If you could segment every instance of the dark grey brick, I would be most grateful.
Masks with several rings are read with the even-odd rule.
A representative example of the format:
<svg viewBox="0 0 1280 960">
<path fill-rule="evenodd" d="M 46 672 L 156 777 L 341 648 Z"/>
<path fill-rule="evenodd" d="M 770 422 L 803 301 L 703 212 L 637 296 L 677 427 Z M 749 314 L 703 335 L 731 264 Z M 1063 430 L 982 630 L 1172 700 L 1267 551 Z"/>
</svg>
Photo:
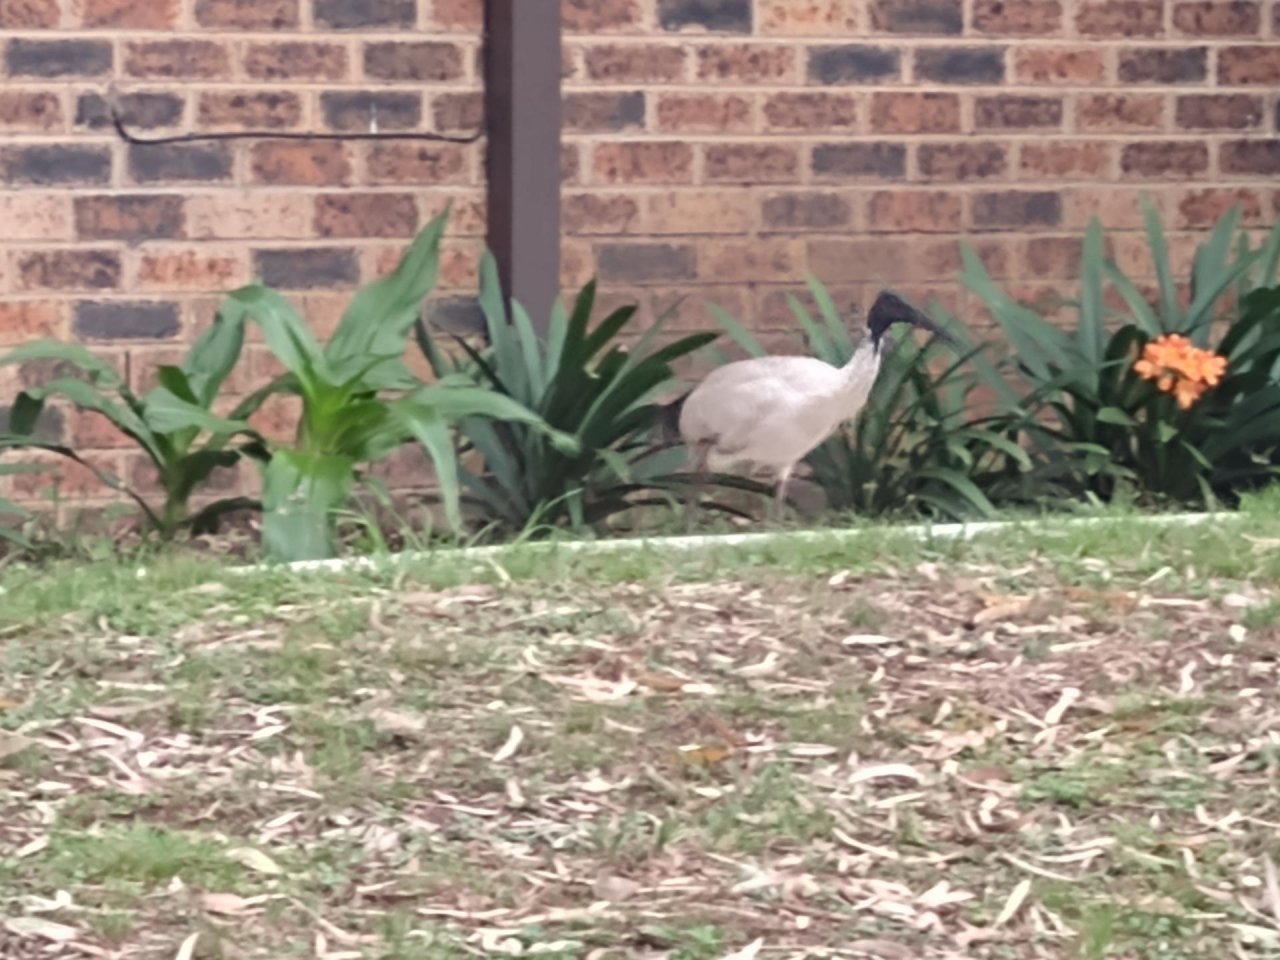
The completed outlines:
<svg viewBox="0 0 1280 960">
<path fill-rule="evenodd" d="M 696 275 L 696 269 L 694 249 L 687 245 L 653 243 L 649 244 L 606 244 L 599 247 L 597 253 L 597 263 L 600 279 L 606 282 L 637 283 L 693 279 Z"/>
<path fill-rule="evenodd" d="M 808 75 L 811 82 L 832 85 L 876 82 L 897 78 L 901 70 L 901 54 L 898 50 L 857 44 L 813 48 L 809 54 Z"/>
<path fill-rule="evenodd" d="M 949 84 L 985 84 L 1002 82 L 1005 76 L 1004 55 L 1003 48 L 952 47 L 948 48 L 925 48 L 915 52 L 916 79 Z"/>
<path fill-rule="evenodd" d="M 1120 81 L 1125 83 L 1166 84 L 1197 83 L 1206 79 L 1208 72 L 1208 47 L 1181 49 L 1143 49 L 1127 51 L 1120 56 L 1118 73 Z"/>
<path fill-rule="evenodd" d="M 229 180 L 232 174 L 232 149 L 227 143 L 191 144 L 135 145 L 129 147 L 128 157 L 130 177 L 139 183 L 164 182 L 213 182 Z"/>
<path fill-rule="evenodd" d="M 175 126 L 181 121 L 184 103 L 182 97 L 164 93 L 131 93 L 120 96 L 120 116 L 129 129 L 148 129 Z M 97 130 L 108 127 L 111 123 L 107 102 L 101 95 L 93 93 L 79 95 L 76 104 L 75 125 Z"/>
<path fill-rule="evenodd" d="M 315 0 L 314 7 L 315 21 L 321 26 L 336 29 L 357 29 L 375 27 L 412 27 L 416 24 L 417 6 L 416 0 Z"/>
<path fill-rule="evenodd" d="M 359 281 L 359 268 L 355 252 L 346 248 L 311 248 L 299 249 L 259 250 L 254 252 L 255 271 L 263 283 L 271 287 L 288 290 L 301 290 L 351 287 Z"/>
<path fill-rule="evenodd" d="M 699 27 L 712 32 L 746 34 L 752 31 L 752 0 L 659 0 L 659 23 L 664 30 L 677 31 L 687 27 Z"/>
<path fill-rule="evenodd" d="M 48 78 L 75 76 L 86 77 L 102 76 L 112 72 L 113 56 L 111 42 L 104 40 L 77 40 L 13 39 L 6 45 L 4 60 L 11 76 L 41 77 Z"/>
<path fill-rule="evenodd" d="M 872 176 L 887 178 L 902 177 L 905 173 L 906 147 L 900 144 L 878 143 L 842 143 L 817 145 L 813 150 L 813 170 L 816 175 L 829 179 L 842 179 L 847 177 Z"/>
<path fill-rule="evenodd" d="M 75 306 L 74 329 L 77 335 L 86 339 L 110 340 L 168 339 L 177 336 L 181 327 L 177 304 L 169 302 L 129 301 L 81 301 Z"/>
<path fill-rule="evenodd" d="M 0 147 L 0 179 L 13 184 L 49 185 L 108 184 L 111 177 L 111 153 L 109 147 L 53 145 L 33 145 L 17 147 Z"/>
<path fill-rule="evenodd" d="M 418 128 L 422 119 L 422 96 L 417 93 L 388 91 L 382 92 L 363 91 L 349 92 L 330 91 L 321 94 L 320 102 L 325 124 L 332 130 L 369 132 L 376 111 L 377 128 L 384 130 L 402 130 Z"/>
</svg>

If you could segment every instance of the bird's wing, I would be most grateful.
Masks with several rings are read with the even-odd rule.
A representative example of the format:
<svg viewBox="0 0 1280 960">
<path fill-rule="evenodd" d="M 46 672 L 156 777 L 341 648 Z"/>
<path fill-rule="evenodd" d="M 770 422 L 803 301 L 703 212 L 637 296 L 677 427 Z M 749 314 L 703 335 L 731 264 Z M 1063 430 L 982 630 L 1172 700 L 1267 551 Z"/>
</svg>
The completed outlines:
<svg viewBox="0 0 1280 960">
<path fill-rule="evenodd" d="M 689 397 L 682 412 L 681 431 L 689 443 L 713 441 L 719 451 L 733 453 L 748 447 L 764 423 L 802 419 L 809 408 L 822 403 L 839 376 L 839 371 L 823 361 L 808 357 L 763 357 L 724 365 L 708 376 Z"/>
</svg>

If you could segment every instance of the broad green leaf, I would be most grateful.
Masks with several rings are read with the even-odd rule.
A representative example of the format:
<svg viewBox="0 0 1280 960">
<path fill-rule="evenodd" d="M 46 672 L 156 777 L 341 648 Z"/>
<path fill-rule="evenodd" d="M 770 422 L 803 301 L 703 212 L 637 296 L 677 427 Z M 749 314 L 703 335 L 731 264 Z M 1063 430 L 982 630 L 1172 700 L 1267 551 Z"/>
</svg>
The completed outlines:
<svg viewBox="0 0 1280 960">
<path fill-rule="evenodd" d="M 345 504 L 355 480 L 355 463 L 348 457 L 317 455 L 285 450 L 276 453 L 263 469 L 263 545 L 269 557 L 284 562 L 329 559 L 336 555 L 332 515 Z"/>
<path fill-rule="evenodd" d="M 270 349 L 276 357 L 295 378 L 304 395 L 312 396 L 318 387 L 317 379 L 331 383 L 333 378 L 328 362 L 310 328 L 284 298 L 274 291 L 259 284 L 238 289 L 229 295 L 231 299 L 242 306 L 258 324 Z"/>
<path fill-rule="evenodd" d="M 163 387 L 158 387 L 147 394 L 144 418 L 149 428 L 156 433 L 168 433 L 190 429 L 206 430 L 216 434 L 231 436 L 240 433 L 254 434 L 253 428 L 244 420 L 233 420 L 217 416 Z"/>
<path fill-rule="evenodd" d="M 430 221 L 418 234 L 392 272 L 362 288 L 347 309 L 325 351 L 327 358 L 335 365 L 342 361 L 367 356 L 398 356 L 402 354 L 410 331 L 421 313 L 424 301 L 435 285 L 438 276 L 440 245 L 451 211 L 447 209 Z"/>
<path fill-rule="evenodd" d="M 38 340 L 18 347 L 0 357 L 0 366 L 37 361 L 50 361 L 70 364 L 91 375 L 93 382 L 105 388 L 117 388 L 123 385 L 121 378 L 111 366 L 80 345 L 62 343 L 49 340 Z"/>
<path fill-rule="evenodd" d="M 183 361 L 182 367 L 193 395 L 188 398 L 207 408 L 212 407 L 223 384 L 241 357 L 245 333 L 246 311 L 243 303 L 234 300 L 225 302 L 212 323 L 194 342 Z M 184 396 L 183 391 L 174 389 L 179 396 Z"/>
<path fill-rule="evenodd" d="M 1184 325 L 1167 244 L 1158 211 L 1148 196 L 1144 196 L 1141 201 L 1150 251 L 1158 280 L 1161 299 L 1162 324 L 1165 332 L 1177 332 L 1182 330 Z"/>
<path fill-rule="evenodd" d="M 1097 411 L 1097 419 L 1101 422 L 1121 426 L 1133 427 L 1137 425 L 1135 420 L 1127 413 L 1122 409 L 1115 407 L 1103 407 Z"/>
<path fill-rule="evenodd" d="M 437 411 L 425 405 L 399 404 L 395 407 L 396 415 L 402 418 L 408 430 L 423 446 L 435 467 L 437 483 L 448 523 L 454 531 L 461 531 L 463 525 L 460 504 L 460 490 L 458 476 L 458 466 L 449 425 Z"/>
</svg>

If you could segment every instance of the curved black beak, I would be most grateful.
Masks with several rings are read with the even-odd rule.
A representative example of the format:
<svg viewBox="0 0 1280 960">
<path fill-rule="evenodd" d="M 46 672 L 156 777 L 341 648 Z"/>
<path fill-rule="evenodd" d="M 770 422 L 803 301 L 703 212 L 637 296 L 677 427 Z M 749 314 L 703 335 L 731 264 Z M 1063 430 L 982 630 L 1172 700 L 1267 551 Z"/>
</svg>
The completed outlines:
<svg viewBox="0 0 1280 960">
<path fill-rule="evenodd" d="M 924 313 L 893 293 L 886 291 L 879 295 L 868 314 L 868 329 L 877 343 L 889 327 L 896 324 L 904 323 L 927 331 L 947 343 L 955 345 L 956 341 L 948 334 L 929 319 Z"/>
</svg>

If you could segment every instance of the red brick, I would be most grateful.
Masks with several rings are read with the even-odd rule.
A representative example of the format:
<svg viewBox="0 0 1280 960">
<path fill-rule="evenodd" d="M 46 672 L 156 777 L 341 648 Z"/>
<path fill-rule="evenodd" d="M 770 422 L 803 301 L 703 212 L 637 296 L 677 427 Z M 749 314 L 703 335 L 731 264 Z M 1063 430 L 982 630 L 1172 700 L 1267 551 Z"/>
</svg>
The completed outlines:
<svg viewBox="0 0 1280 960">
<path fill-rule="evenodd" d="M 79 239 L 100 240 L 120 240 L 132 243 L 160 239 L 172 239 L 181 237 L 185 226 L 184 199 L 181 195 L 159 194 L 144 194 L 132 195 L 110 194 L 98 196 L 77 196 L 74 201 L 76 230 Z"/>
<path fill-rule="evenodd" d="M 1218 63 L 1218 79 L 1221 84 L 1236 85 L 1263 85 L 1273 87 L 1280 85 L 1280 44 L 1273 43 L 1268 45 L 1233 46 L 1220 49 Z"/>
<path fill-rule="evenodd" d="M 1078 277 L 1083 247 L 1082 238 L 1075 236 L 1055 237 L 1030 237 L 1025 246 L 1022 269 L 1023 274 L 1041 279 L 1073 279 Z"/>
<path fill-rule="evenodd" d="M 291 42 L 251 43 L 244 53 L 244 70 L 249 77 L 267 80 L 343 80 L 349 75 L 349 58 L 345 47 L 333 43 Z"/>
<path fill-rule="evenodd" d="M 592 80 L 614 83 L 631 84 L 665 83 L 678 82 L 685 77 L 687 56 L 683 48 L 673 45 L 631 43 L 625 44 L 591 45 L 584 50 L 584 62 L 587 77 Z"/>
<path fill-rule="evenodd" d="M 1264 205 L 1260 192 L 1256 188 L 1241 187 L 1237 188 L 1205 188 L 1188 190 L 1177 203 L 1177 226 L 1186 229 L 1210 229 L 1234 206 L 1241 207 L 1242 223 L 1249 225 L 1265 226 Z"/>
<path fill-rule="evenodd" d="M 1002 36 L 1048 36 L 1062 33 L 1063 27 L 1063 6 L 1058 0 L 975 0 L 973 15 L 974 28 L 979 33 Z"/>
<path fill-rule="evenodd" d="M 877 133 L 935 133 L 960 131 L 960 99 L 956 94 L 907 92 L 899 93 L 878 92 L 873 95 L 871 127 Z"/>
<path fill-rule="evenodd" d="M 687 143 L 675 141 L 631 142 L 605 143 L 595 146 L 592 157 L 593 176 L 601 182 L 613 184 L 630 183 L 671 184 L 692 182 L 693 148 Z"/>
<path fill-rule="evenodd" d="M 859 0 L 757 0 L 758 32 L 762 35 L 819 37 L 826 38 L 831 36 L 852 35 L 859 24 Z"/>
<path fill-rule="evenodd" d="M 1125 145 L 1121 155 L 1122 175 L 1136 177 L 1185 177 L 1207 171 L 1209 163 L 1208 145 L 1201 141 L 1151 141 Z"/>
<path fill-rule="evenodd" d="M 1164 0 L 1082 0 L 1076 16 L 1076 26 L 1081 35 L 1101 37 L 1154 37 L 1163 35 Z"/>
<path fill-rule="evenodd" d="M 61 8 L 59 0 L 5 0 L 0 6 L 0 29 L 13 30 L 46 29 L 58 26 L 61 19 Z"/>
<path fill-rule="evenodd" d="M 564 0 L 562 7 L 562 21 L 564 30 L 573 33 L 592 33 L 638 30 L 643 24 L 643 7 L 640 0 Z"/>
<path fill-rule="evenodd" d="M 708 188 L 693 190 L 672 191 L 648 195 L 645 199 L 645 231 L 657 235 L 706 234 L 717 233 L 745 233 L 751 230 L 753 223 L 753 207 L 750 196 L 738 189 L 719 190 Z"/>
<path fill-rule="evenodd" d="M 1061 128 L 1064 114 L 1063 100 L 1059 97 L 1002 94 L 988 97 L 978 97 L 975 102 L 975 125 L 978 130 L 1036 130 Z"/>
<path fill-rule="evenodd" d="M 1088 131 L 1158 130 L 1165 127 L 1165 98 L 1157 94 L 1091 94 L 1080 97 L 1076 104 L 1076 120 L 1078 129 Z"/>
<path fill-rule="evenodd" d="M 767 131 L 809 131 L 822 132 L 853 129 L 857 124 L 857 97 L 852 93 L 816 92 L 780 93 L 769 95 L 764 102 L 764 116 Z"/>
<path fill-rule="evenodd" d="M 333 141 L 309 143 L 305 142 L 265 141 L 253 144 L 251 155 L 251 169 L 254 182 L 278 185 L 333 186 L 348 183 L 353 172 L 349 145 Z"/>
<path fill-rule="evenodd" d="M 0 345 L 11 346 L 42 338 L 65 339 L 67 334 L 67 316 L 65 303 L 54 301 L 20 300 L 0 301 Z"/>
<path fill-rule="evenodd" d="M 1082 141 L 1073 139 L 1064 141 L 1025 142 L 1021 148 L 1020 171 L 1024 177 L 1039 179 L 1087 179 L 1105 181 L 1111 177 L 1115 168 L 1115 149 L 1113 144 L 1105 141 Z"/>
<path fill-rule="evenodd" d="M 149 251 L 140 258 L 133 288 L 146 291 L 228 291 L 249 282 L 248 262 L 243 256 L 231 253 L 216 253 L 198 249 Z"/>
<path fill-rule="evenodd" d="M 590 133 L 609 132 L 632 128 L 644 128 L 646 109 L 645 94 L 637 91 L 619 92 L 588 92 L 576 92 L 565 95 L 562 116 L 563 129 L 569 133 Z"/>
<path fill-rule="evenodd" d="M 484 102 L 483 93 L 479 91 L 470 91 L 455 93 L 442 93 L 433 97 L 430 107 L 436 132 L 471 132 L 481 127 L 484 122 Z"/>
<path fill-rule="evenodd" d="M 21 291 L 48 290 L 106 290 L 118 288 L 121 282 L 122 267 L 119 254 L 113 251 L 94 249 L 66 249 L 37 251 L 15 255 L 15 288 Z"/>
<path fill-rule="evenodd" d="M 204 27 L 250 30 L 269 29 L 285 29 L 298 26 L 300 0 L 195 0 L 195 15 L 197 23 Z"/>
<path fill-rule="evenodd" d="M 854 224 L 854 206 L 847 197 L 837 193 L 822 191 L 789 191 L 769 195 L 764 198 L 761 209 L 763 227 L 767 230 L 813 232 L 828 230 L 845 231 Z"/>
<path fill-rule="evenodd" d="M 102 496 L 110 493 L 110 488 L 103 484 L 89 467 L 68 459 L 51 455 L 46 458 L 35 454 L 24 457 L 27 462 L 48 462 L 52 469 L 39 473 L 19 474 L 13 478 L 14 497 L 30 499 L 43 496 L 52 486 L 57 488 L 59 497 L 79 499 L 91 496 Z M 87 463 L 110 476 L 119 477 L 121 464 L 118 453 L 91 452 L 85 454 L 84 459 Z"/>
<path fill-rule="evenodd" d="M 963 211 L 961 195 L 949 191 L 902 191 L 884 190 L 872 194 L 868 210 L 869 222 L 871 231 L 928 233 L 939 232 L 959 232 L 963 226 Z"/>
<path fill-rule="evenodd" d="M 659 95 L 656 110 L 657 130 L 664 132 L 697 132 L 720 133 L 750 132 L 753 126 L 753 103 L 748 97 L 736 94 L 671 93 Z"/>
<path fill-rule="evenodd" d="M 581 182 L 581 151 L 577 143 L 566 142 L 561 145 L 561 174 L 562 184 L 577 183 Z"/>
<path fill-rule="evenodd" d="M 203 78 L 210 79 L 226 77 L 230 72 L 230 57 L 227 47 L 213 41 L 184 39 L 178 40 L 136 41 L 125 44 L 124 72 L 131 77 L 160 79 L 175 78 Z"/>
<path fill-rule="evenodd" d="M 1004 175 L 1008 167 L 1007 148 L 1002 144 L 987 142 L 961 141 L 963 142 L 922 144 L 918 147 L 917 162 L 922 177 L 931 180 L 963 182 L 996 178 Z"/>
<path fill-rule="evenodd" d="M 178 0 L 151 0 L 145 3 L 134 0 L 76 0 L 73 6 L 79 16 L 80 22 L 86 27 L 149 30 L 164 30 L 173 28 L 177 23 L 180 11 Z"/>
<path fill-rule="evenodd" d="M 6 241 L 34 240 L 48 242 L 72 239 L 72 214 L 71 197 L 62 194 L 39 192 L 0 191 L 0 219 Z"/>
<path fill-rule="evenodd" d="M 786 145 L 757 144 L 712 144 L 705 148 L 704 176 L 707 182 L 740 182 L 753 184 L 770 183 L 789 183 L 798 180 L 800 167 L 799 148 Z"/>
<path fill-rule="evenodd" d="M 369 149 L 366 166 L 368 182 L 372 184 L 429 184 L 466 183 L 470 178 L 467 152 L 459 145 L 439 144 L 387 143 L 374 145 Z"/>
<path fill-rule="evenodd" d="M 469 32 L 479 30 L 483 25 L 483 0 L 435 0 L 431 6 L 431 24 L 448 29 L 455 29 Z"/>
<path fill-rule="evenodd" d="M 70 442 L 75 450 L 99 450 L 128 449 L 136 447 L 136 441 L 124 434 L 106 417 L 93 411 L 71 411 L 68 424 Z M 172 363 L 180 362 L 181 356 L 179 351 L 172 351 Z"/>
<path fill-rule="evenodd" d="M 937 282 L 938 278 L 951 275 L 961 267 L 958 247 L 954 240 L 898 237 L 868 237 L 856 239 L 827 239 L 811 241 L 808 251 L 809 270 L 821 278 L 838 278 L 845 284 L 866 283 L 881 287 L 885 284 L 901 281 Z M 994 277 L 1007 276 L 1009 258 L 1007 245 L 985 240 L 972 245 L 983 260 Z"/>
<path fill-rule="evenodd" d="M 1063 227 L 1078 230 L 1086 227 L 1091 218 L 1097 217 L 1111 229 L 1128 230 L 1141 228 L 1145 222 L 1141 202 L 1144 196 L 1156 200 L 1159 212 L 1158 195 L 1152 198 L 1146 188 L 1131 187 L 1127 188 L 1101 187 L 1095 184 L 1063 190 Z"/>
<path fill-rule="evenodd" d="M 1263 97 L 1244 94 L 1198 94 L 1178 97 L 1175 117 L 1177 125 L 1184 129 L 1241 129 L 1256 128 L 1262 125 L 1265 112 Z"/>
<path fill-rule="evenodd" d="M 1041 84 L 1073 84 L 1086 85 L 1100 82 L 1106 75 L 1105 55 L 1101 50 L 1077 47 L 1058 47 L 1050 48 L 1035 47 L 1015 51 L 1015 77 L 1019 82 Z"/>
<path fill-rule="evenodd" d="M 53 93 L 40 91 L 0 90 L 0 130 L 11 133 L 40 132 L 58 129 L 64 125 L 65 119 L 59 97 Z"/>
<path fill-rule="evenodd" d="M 203 92 L 198 99 L 198 123 L 202 128 L 225 129 L 275 130 L 297 127 L 301 122 L 303 110 L 301 98 L 293 92 L 219 92 Z"/>
<path fill-rule="evenodd" d="M 798 58 L 794 48 L 783 46 L 741 43 L 725 44 L 702 46 L 697 51 L 697 75 L 700 80 L 740 83 L 773 83 L 793 81 L 798 78 Z"/>
<path fill-rule="evenodd" d="M 613 235 L 635 232 L 638 228 L 640 210 L 636 199 L 626 195 L 590 193 L 565 194 L 562 199 L 562 218 L 565 231 L 572 235 L 586 235 L 590 234 Z"/>
<path fill-rule="evenodd" d="M 752 238 L 745 240 L 709 240 L 699 245 L 698 272 L 700 278 L 707 281 L 748 283 L 793 281 L 802 279 L 804 272 L 804 249 L 801 241 L 787 238 Z"/>
<path fill-rule="evenodd" d="M 1194 0 L 1194 2 L 1181 2 L 1174 5 L 1173 20 L 1175 29 L 1192 36 L 1221 37 L 1233 36 L 1254 37 L 1260 35 L 1261 25 L 1260 4 L 1255 2 L 1241 2 L 1237 0 Z"/>
<path fill-rule="evenodd" d="M 419 212 L 413 194 L 383 193 L 344 193 L 322 195 L 315 198 L 315 235 L 322 238 L 375 238 L 412 237 L 419 224 Z"/>
<path fill-rule="evenodd" d="M 274 192 L 257 187 L 247 190 L 226 190 L 186 197 L 186 233 L 193 240 L 216 239 L 299 239 L 311 236 L 314 203 L 311 196 L 294 192 Z"/>
</svg>

